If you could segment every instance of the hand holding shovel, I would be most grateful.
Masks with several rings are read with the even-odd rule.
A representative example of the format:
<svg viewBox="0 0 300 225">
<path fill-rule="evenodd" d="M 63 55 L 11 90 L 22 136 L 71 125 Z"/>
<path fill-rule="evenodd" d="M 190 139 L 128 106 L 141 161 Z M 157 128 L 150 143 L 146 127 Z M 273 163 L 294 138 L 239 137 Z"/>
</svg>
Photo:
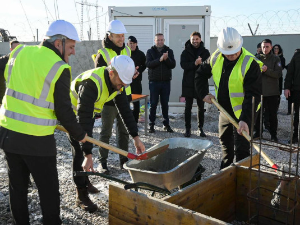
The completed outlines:
<svg viewBox="0 0 300 225">
<path fill-rule="evenodd" d="M 124 156 L 130 159 L 145 160 L 153 157 L 167 150 L 169 146 L 170 145 L 166 145 L 159 147 L 153 146 L 153 147 L 147 150 L 141 154 L 137 155 L 130 153 L 126 151 L 113 146 L 100 141 L 95 139 L 88 136 L 86 136 L 86 140 L 89 142 L 99 146 L 107 149 Z M 67 133 L 68 132 L 63 126 L 57 125 L 56 129 L 63 131 Z"/>
</svg>

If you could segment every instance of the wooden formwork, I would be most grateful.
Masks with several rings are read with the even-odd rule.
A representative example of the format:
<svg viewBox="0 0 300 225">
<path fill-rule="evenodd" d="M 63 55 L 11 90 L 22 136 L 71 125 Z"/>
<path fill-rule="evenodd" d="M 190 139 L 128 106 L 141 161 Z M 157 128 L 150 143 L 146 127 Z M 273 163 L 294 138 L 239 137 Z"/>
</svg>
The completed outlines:
<svg viewBox="0 0 300 225">
<path fill-rule="evenodd" d="M 257 204 L 247 200 L 247 195 L 249 191 L 249 181 L 250 171 L 248 167 L 251 163 L 249 158 L 237 164 L 229 167 L 221 171 L 195 183 L 162 199 L 157 199 L 138 192 L 125 190 L 121 187 L 114 185 L 110 185 L 109 190 L 109 224 L 148 224 L 159 225 L 157 224 L 171 225 L 182 224 L 182 225 L 205 224 L 227 224 L 234 220 L 241 221 L 248 221 L 249 205 L 250 207 L 250 212 L 257 209 Z M 262 173 L 260 176 L 261 185 L 274 191 L 277 184 L 277 179 L 273 175 Z M 251 189 L 254 188 L 257 182 L 258 175 L 257 171 L 251 171 Z M 267 202 L 272 198 L 272 193 L 262 192 L 260 197 Z M 300 224 L 300 207 L 297 205 L 296 212 L 295 224 Z M 257 164 L 259 156 L 255 155 L 252 159 L 252 164 Z M 260 208 L 262 213 L 270 214 L 269 209 Z M 300 199 L 300 186 L 298 181 L 298 199 Z M 283 201 L 281 206 L 284 207 L 287 203 Z M 289 191 L 283 188 L 283 194 Z M 281 218 L 282 215 L 277 215 Z"/>
</svg>

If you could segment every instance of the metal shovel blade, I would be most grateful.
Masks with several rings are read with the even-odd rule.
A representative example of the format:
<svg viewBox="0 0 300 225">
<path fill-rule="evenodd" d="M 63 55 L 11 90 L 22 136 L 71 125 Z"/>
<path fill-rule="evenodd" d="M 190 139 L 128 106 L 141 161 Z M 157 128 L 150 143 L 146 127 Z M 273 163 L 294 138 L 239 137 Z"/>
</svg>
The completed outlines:
<svg viewBox="0 0 300 225">
<path fill-rule="evenodd" d="M 139 155 L 138 155 L 136 159 L 139 160 L 144 160 L 149 159 L 157 155 L 162 153 L 168 149 L 169 145 L 170 144 L 166 144 L 166 145 L 158 147 L 154 146 L 150 148 L 146 151 L 143 153 Z"/>
</svg>

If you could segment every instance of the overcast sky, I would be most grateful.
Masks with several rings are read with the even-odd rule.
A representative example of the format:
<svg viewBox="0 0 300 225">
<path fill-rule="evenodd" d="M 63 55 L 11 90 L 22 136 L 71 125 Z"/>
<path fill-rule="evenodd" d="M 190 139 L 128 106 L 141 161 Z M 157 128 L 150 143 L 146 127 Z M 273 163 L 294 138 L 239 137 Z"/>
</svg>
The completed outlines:
<svg viewBox="0 0 300 225">
<path fill-rule="evenodd" d="M 235 23 L 239 22 L 243 17 L 252 22 L 253 29 L 255 29 L 255 24 L 264 19 L 266 24 L 270 23 L 268 26 L 278 23 L 286 28 L 283 33 L 291 31 L 300 33 L 298 29 L 299 23 L 295 24 L 290 18 L 295 19 L 299 22 L 300 4 L 300 0 L 269 0 L 251 1 L 233 0 L 231 1 L 217 0 L 210 1 L 206 0 L 191 1 L 187 0 L 150 0 L 146 1 L 134 0 L 118 0 L 102 1 L 98 0 L 98 7 L 100 32 L 101 39 L 105 32 L 105 26 L 108 22 L 107 12 L 108 4 L 111 6 L 194 6 L 211 5 L 212 11 L 212 20 L 219 24 L 224 23 L 229 20 L 236 20 Z M 18 40 L 23 41 L 33 41 L 33 35 L 34 37 L 39 29 L 39 41 L 43 36 L 48 26 L 48 22 L 57 18 L 66 20 L 73 23 L 80 33 L 81 5 L 76 3 L 82 0 L 0 0 L 0 27 L 9 31 L 11 36 L 17 36 Z M 92 39 L 97 39 L 96 22 L 96 7 L 84 7 L 83 16 L 84 23 L 83 32 L 86 40 L 87 38 L 87 31 L 92 27 Z M 263 25 L 259 27 L 258 34 L 264 34 L 265 27 Z M 96 4 L 97 0 L 87 0 L 91 4 Z M 270 29 L 269 33 L 276 32 Z"/>
</svg>

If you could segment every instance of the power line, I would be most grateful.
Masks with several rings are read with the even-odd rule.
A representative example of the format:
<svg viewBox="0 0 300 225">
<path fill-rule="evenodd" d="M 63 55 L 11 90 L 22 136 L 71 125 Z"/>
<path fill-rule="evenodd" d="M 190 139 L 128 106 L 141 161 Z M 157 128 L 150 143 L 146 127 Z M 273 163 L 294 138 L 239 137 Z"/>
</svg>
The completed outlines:
<svg viewBox="0 0 300 225">
<path fill-rule="evenodd" d="M 48 19 L 47 9 L 49 13 L 53 20 L 54 20 L 54 17 L 52 15 L 45 2 L 45 0 L 42 0 L 44 3 L 46 10 L 47 17 Z M 48 23 L 49 25 L 49 20 Z"/>
<path fill-rule="evenodd" d="M 74 0 L 74 4 L 76 11 L 77 17 L 80 24 L 80 21 L 78 11 L 77 9 L 75 0 Z"/>
<path fill-rule="evenodd" d="M 85 21 L 82 22 L 83 23 L 90 23 L 92 21 L 105 15 L 109 12 L 107 10 L 106 12 L 102 14 L 99 16 L 97 16 L 89 20 Z M 81 24 L 81 22 L 80 22 L 78 23 L 71 23 L 74 24 Z"/>
<path fill-rule="evenodd" d="M 34 36 L 34 35 L 29 21 L 25 10 L 22 4 L 21 0 L 19 0 L 22 7 L 25 15 L 30 28 L 32 33 L 33 38 Z"/>
<path fill-rule="evenodd" d="M 58 18 L 59 20 L 59 11 L 58 4 L 57 0 L 56 1 L 56 5 L 57 9 Z"/>
<path fill-rule="evenodd" d="M 53 1 L 54 5 L 55 15 L 56 21 L 58 19 L 56 5 L 56 1 L 55 0 Z"/>
</svg>

